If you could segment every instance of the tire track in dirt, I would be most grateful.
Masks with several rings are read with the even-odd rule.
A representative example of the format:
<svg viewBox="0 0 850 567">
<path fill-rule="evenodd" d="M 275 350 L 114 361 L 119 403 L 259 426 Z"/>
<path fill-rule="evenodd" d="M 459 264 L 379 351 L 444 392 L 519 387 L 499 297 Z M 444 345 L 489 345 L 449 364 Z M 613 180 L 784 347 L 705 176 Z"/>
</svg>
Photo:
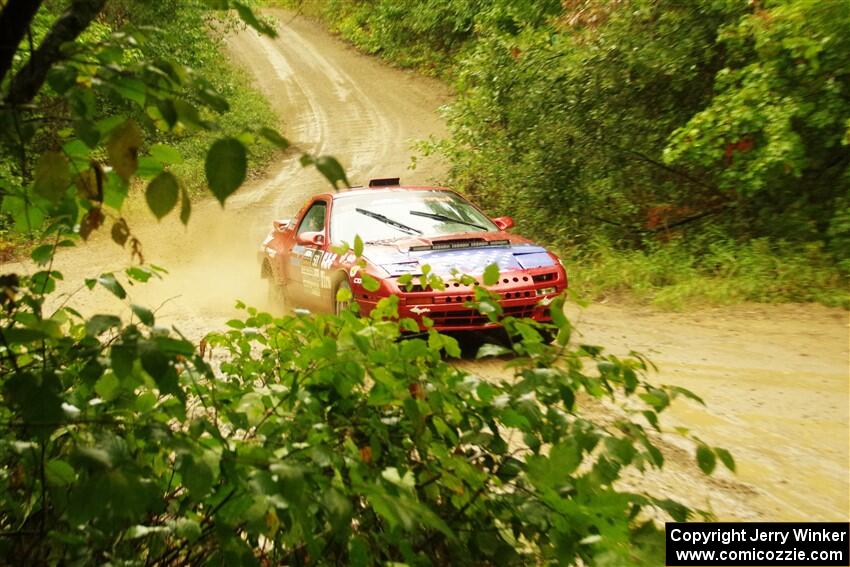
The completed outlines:
<svg viewBox="0 0 850 567">
<path fill-rule="evenodd" d="M 664 469 L 643 475 L 628 474 L 619 487 L 644 490 L 658 497 L 673 498 L 689 506 L 710 511 L 723 521 L 846 521 L 850 516 L 850 325 L 848 312 L 816 305 L 744 305 L 705 309 L 684 313 L 659 312 L 652 309 L 594 305 L 583 311 L 572 305 L 567 311 L 575 328 L 575 342 L 600 345 L 621 357 L 634 350 L 648 356 L 660 369 L 647 377 L 654 384 L 673 384 L 690 389 L 702 397 L 707 406 L 679 398 L 661 418 L 666 431 L 685 426 L 709 444 L 730 449 L 736 458 L 738 474 L 727 473 L 720 465 L 712 477 L 703 476 L 696 467 L 693 444 L 673 433 L 654 437 L 666 459 Z M 499 360 L 461 362 L 461 367 L 487 380 L 500 380 L 509 377 Z M 587 413 L 603 424 L 618 414 L 616 406 L 583 397 L 579 400 Z"/>
</svg>

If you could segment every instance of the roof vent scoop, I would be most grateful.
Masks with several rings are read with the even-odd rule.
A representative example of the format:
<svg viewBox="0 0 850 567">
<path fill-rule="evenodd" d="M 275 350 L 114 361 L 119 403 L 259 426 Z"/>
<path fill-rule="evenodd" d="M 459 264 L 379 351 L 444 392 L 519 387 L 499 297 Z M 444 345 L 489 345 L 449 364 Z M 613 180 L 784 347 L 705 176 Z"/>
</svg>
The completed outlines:
<svg viewBox="0 0 850 567">
<path fill-rule="evenodd" d="M 400 178 L 377 178 L 375 179 L 371 179 L 368 186 L 371 188 L 376 187 L 383 187 L 400 186 Z"/>
</svg>

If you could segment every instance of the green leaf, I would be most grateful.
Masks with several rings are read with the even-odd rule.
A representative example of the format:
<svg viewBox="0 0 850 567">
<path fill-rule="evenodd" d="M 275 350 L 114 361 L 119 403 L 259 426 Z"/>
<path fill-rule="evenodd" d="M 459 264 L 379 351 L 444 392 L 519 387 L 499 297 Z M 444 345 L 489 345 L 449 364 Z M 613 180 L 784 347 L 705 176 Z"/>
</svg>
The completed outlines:
<svg viewBox="0 0 850 567">
<path fill-rule="evenodd" d="M 549 309 L 553 324 L 555 324 L 560 330 L 569 330 L 570 324 L 564 312 L 565 299 L 564 295 L 560 295 L 553 300 Z"/>
<path fill-rule="evenodd" d="M 163 336 L 158 336 L 154 339 L 157 346 L 163 353 L 178 354 L 185 356 L 191 356 L 194 352 L 194 345 L 190 342 L 186 340 Z"/>
<path fill-rule="evenodd" d="M 155 106 L 148 108 L 148 114 L 155 119 L 161 119 L 164 124 L 165 128 L 163 128 L 163 124 L 157 124 L 160 129 L 166 130 L 174 127 L 178 120 L 178 112 L 177 107 L 174 101 L 169 99 L 156 100 Z"/>
<path fill-rule="evenodd" d="M 704 400 L 699 396 L 693 392 L 685 388 L 677 386 L 668 386 L 668 387 L 674 395 L 681 395 L 698 403 L 701 405 L 705 406 Z"/>
<path fill-rule="evenodd" d="M 180 537 L 186 539 L 190 542 L 194 542 L 201 536 L 202 532 L 200 524 L 197 520 L 186 518 L 179 518 L 176 523 L 176 534 Z"/>
<path fill-rule="evenodd" d="M 20 197 L 12 195 L 3 196 L 2 203 L 2 212 L 9 213 L 12 217 L 14 221 L 16 231 L 22 233 L 29 233 L 41 227 L 45 219 L 45 215 L 41 208 L 37 207 L 32 203 Z"/>
<path fill-rule="evenodd" d="M 112 273 L 105 273 L 97 278 L 97 282 L 107 289 L 120 299 L 126 298 L 126 292 L 121 284 L 116 279 Z"/>
<path fill-rule="evenodd" d="M 355 235 L 353 250 L 356 257 L 361 257 L 363 253 L 364 249 L 364 243 L 359 235 Z"/>
<path fill-rule="evenodd" d="M 87 334 L 91 336 L 97 336 L 111 328 L 116 327 L 120 327 L 121 321 L 119 317 L 112 315 L 107 315 L 99 314 L 91 317 L 85 324 Z"/>
<path fill-rule="evenodd" d="M 76 478 L 76 474 L 72 466 L 65 461 L 57 459 L 48 461 L 45 465 L 45 477 L 48 484 L 55 486 L 67 486 L 74 482 Z"/>
<path fill-rule="evenodd" d="M 351 300 L 353 296 L 351 290 L 345 287 L 342 287 L 337 291 L 336 298 L 337 301 L 342 303 L 347 302 Z"/>
<path fill-rule="evenodd" d="M 131 376 L 133 371 L 134 363 L 136 359 L 136 350 L 132 345 L 117 344 L 112 347 L 110 351 L 110 360 L 113 371 L 118 378 L 122 380 Z"/>
<path fill-rule="evenodd" d="M 133 312 L 139 319 L 142 323 L 148 326 L 154 326 L 154 316 L 153 312 L 149 309 L 139 305 L 131 304 L 131 309 Z"/>
<path fill-rule="evenodd" d="M 45 198 L 54 203 L 60 200 L 71 183 L 71 178 L 68 161 L 62 153 L 50 151 L 45 153 L 41 156 L 35 169 L 33 190 L 36 194 Z"/>
<path fill-rule="evenodd" d="M 107 468 L 111 468 L 113 464 L 111 455 L 103 449 L 98 447 L 80 447 L 78 450 L 79 456 L 84 458 L 94 464 Z"/>
<path fill-rule="evenodd" d="M 287 149 L 290 145 L 289 141 L 282 136 L 275 130 L 267 127 L 264 127 L 259 129 L 258 133 L 263 137 L 281 149 Z"/>
<path fill-rule="evenodd" d="M 238 2 L 233 2 L 231 7 L 235 8 L 240 17 L 246 24 L 254 29 L 262 35 L 265 35 L 271 37 L 277 37 L 277 33 L 275 29 L 268 24 L 257 19 L 250 7 Z"/>
<path fill-rule="evenodd" d="M 638 394 L 643 401 L 649 405 L 657 412 L 663 411 L 670 403 L 670 399 L 666 391 L 652 387 L 645 393 Z"/>
<path fill-rule="evenodd" d="M 102 398 L 107 401 L 114 400 L 120 390 L 120 382 L 116 375 L 110 372 L 107 372 L 95 383 L 95 392 Z"/>
<path fill-rule="evenodd" d="M 357 535 L 349 539 L 348 546 L 348 554 L 349 564 L 353 567 L 367 567 L 375 564 L 370 547 L 366 539 L 362 536 Z"/>
<path fill-rule="evenodd" d="M 500 345 L 497 345 L 488 343 L 481 346 L 478 351 L 476 355 L 476 359 L 494 356 L 501 356 L 512 353 L 511 350 Z"/>
<path fill-rule="evenodd" d="M 456 358 L 460 358 L 462 353 L 458 340 L 452 336 L 444 335 L 443 340 L 443 347 L 445 351 L 448 356 Z"/>
<path fill-rule="evenodd" d="M 31 258 L 39 265 L 44 265 L 48 264 L 53 256 L 53 252 L 54 248 L 52 244 L 46 244 L 38 247 L 34 249 L 31 253 Z"/>
<path fill-rule="evenodd" d="M 78 120 L 74 122 L 74 131 L 78 138 L 84 142 L 89 148 L 95 148 L 98 144 L 100 140 L 101 134 L 94 123 L 88 120 Z"/>
<path fill-rule="evenodd" d="M 183 479 L 183 484 L 195 500 L 198 500 L 208 493 L 211 488 L 214 481 L 214 473 L 209 464 L 197 456 L 188 456 L 183 458 L 179 471 Z"/>
<path fill-rule="evenodd" d="M 660 427 L 658 418 L 657 414 L 653 411 L 649 410 L 646 410 L 641 413 L 655 430 L 660 431 Z"/>
<path fill-rule="evenodd" d="M 483 281 L 484 285 L 491 286 L 499 282 L 499 268 L 497 264 L 489 264 L 485 269 L 483 275 Z"/>
<path fill-rule="evenodd" d="M 155 144 L 150 147 L 149 152 L 152 157 L 164 164 L 178 164 L 183 163 L 182 157 L 178 150 L 170 146 L 163 144 Z"/>
<path fill-rule="evenodd" d="M 142 131 L 132 118 L 113 130 L 107 143 L 107 153 L 110 163 L 117 174 L 126 180 L 135 173 L 138 167 L 138 153 L 143 140 Z"/>
<path fill-rule="evenodd" d="M 715 468 L 716 464 L 716 457 L 714 452 L 708 445 L 698 445 L 696 453 L 696 457 L 699 468 L 706 474 L 711 474 Z"/>
<path fill-rule="evenodd" d="M 690 510 L 683 505 L 670 499 L 665 499 L 661 500 L 653 500 L 653 503 L 661 509 L 665 511 L 677 522 L 685 522 L 688 518 L 690 514 Z"/>
<path fill-rule="evenodd" d="M 162 163 L 154 158 L 149 156 L 142 156 L 138 161 L 138 169 L 135 171 L 137 176 L 143 179 L 150 179 L 163 172 L 164 171 L 164 167 Z"/>
<path fill-rule="evenodd" d="M 44 340 L 47 336 L 42 330 L 14 327 L 0 330 L 6 342 L 10 344 L 23 344 Z"/>
<path fill-rule="evenodd" d="M 164 109 L 162 105 L 158 105 L 159 110 L 165 115 L 165 111 L 171 111 L 167 106 L 172 106 L 180 122 L 190 128 L 206 128 L 208 125 L 200 116 L 197 109 L 192 105 L 182 100 L 172 100 L 170 105 L 166 104 Z M 170 116 L 165 119 L 170 120 Z"/>
<path fill-rule="evenodd" d="M 338 490 L 331 488 L 326 490 L 322 498 L 325 508 L 328 512 L 332 528 L 337 532 L 341 532 L 350 526 L 350 521 L 352 513 L 352 508 L 351 501 L 342 493 Z"/>
<path fill-rule="evenodd" d="M 126 275 L 133 280 L 144 283 L 150 280 L 154 276 L 154 272 L 146 268 L 135 266 L 125 270 Z"/>
<path fill-rule="evenodd" d="M 188 192 L 184 188 L 181 192 L 181 199 L 180 220 L 183 225 L 187 225 L 189 221 L 191 213 L 191 203 Z"/>
<path fill-rule="evenodd" d="M 322 156 L 315 159 L 314 164 L 321 174 L 333 185 L 334 189 L 338 189 L 338 185 L 341 181 L 346 187 L 350 186 L 343 168 L 336 159 L 330 156 Z"/>
<path fill-rule="evenodd" d="M 176 206 L 180 190 L 177 179 L 171 172 L 163 172 L 151 181 L 146 190 L 145 197 L 149 208 L 160 221 L 167 214 Z"/>
<path fill-rule="evenodd" d="M 120 126 L 126 121 L 126 117 L 121 115 L 111 115 L 96 122 L 96 127 L 102 135 L 108 134 Z"/>
<path fill-rule="evenodd" d="M 362 281 L 362 285 L 367 291 L 374 292 L 380 288 L 380 284 L 378 280 L 365 273 L 361 273 Z"/>
<path fill-rule="evenodd" d="M 241 186 L 245 179 L 247 170 L 247 160 L 245 146 L 234 138 L 222 138 L 213 143 L 206 156 L 205 171 L 208 184 L 212 192 L 222 205 L 229 196 Z"/>
<path fill-rule="evenodd" d="M 732 455 L 728 450 L 721 448 L 715 447 L 714 451 L 726 468 L 732 472 L 736 472 L 736 464 Z"/>
<path fill-rule="evenodd" d="M 126 99 L 136 103 L 141 107 L 144 107 L 146 96 L 146 86 L 144 82 L 138 79 L 131 77 L 120 77 L 112 81 L 111 86 L 116 92 Z"/>
<path fill-rule="evenodd" d="M 152 392 L 145 392 L 135 398 L 134 405 L 136 411 L 143 413 L 149 412 L 156 406 L 157 398 Z"/>
<path fill-rule="evenodd" d="M 76 83 L 77 75 L 77 70 L 73 67 L 60 64 L 48 70 L 47 80 L 48 84 L 60 95 L 64 94 Z"/>
<path fill-rule="evenodd" d="M 196 91 L 197 96 L 210 108 L 220 113 L 227 112 L 230 108 L 230 106 L 226 99 L 210 88 L 202 88 Z"/>
<path fill-rule="evenodd" d="M 116 210 L 120 210 L 127 195 L 129 190 L 129 186 L 126 180 L 125 180 L 112 171 L 106 174 L 106 182 L 103 187 L 103 203 L 108 206 Z"/>
</svg>

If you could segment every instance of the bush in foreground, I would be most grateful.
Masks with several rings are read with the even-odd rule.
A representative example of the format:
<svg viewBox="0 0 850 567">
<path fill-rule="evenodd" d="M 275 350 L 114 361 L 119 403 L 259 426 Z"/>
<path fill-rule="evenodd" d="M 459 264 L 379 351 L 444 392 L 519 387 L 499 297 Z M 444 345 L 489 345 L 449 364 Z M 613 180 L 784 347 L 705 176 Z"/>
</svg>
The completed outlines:
<svg viewBox="0 0 850 567">
<path fill-rule="evenodd" d="M 386 300 L 366 319 L 355 315 L 280 318 L 249 308 L 223 332 L 208 336 L 198 350 L 181 336 L 156 326 L 153 312 L 133 304 L 129 323 L 109 314 L 84 318 L 65 305 L 50 314 L 44 304 L 58 274 L 41 271 L 30 278 L 4 276 L 0 358 L 1 418 L 5 425 L 0 442 L 0 553 L 8 561 L 32 563 L 193 564 L 412 564 L 523 564 L 552 561 L 592 565 L 657 563 L 663 550 L 662 534 L 648 517 L 652 507 L 681 521 L 692 512 L 676 502 L 614 488 L 624 469 L 662 468 L 663 456 L 652 440 L 660 414 L 677 395 L 696 396 L 680 388 L 651 386 L 643 377 L 649 365 L 642 357 L 617 358 L 596 347 L 574 345 L 560 301 L 551 305 L 558 335 L 554 345 L 545 344 L 535 322 L 504 318 L 514 348 L 484 345 L 478 356 L 507 356 L 511 379 L 487 382 L 450 364 L 445 358 L 460 355 L 455 339 L 435 332 L 399 340 L 414 322 L 397 319 L 392 299 Z M 623 400 L 621 416 L 602 424 L 582 414 L 580 400 L 585 396 Z M 708 474 L 718 459 L 734 467 L 727 451 L 698 444 L 697 463 Z M 125 298 L 125 287 L 113 273 L 90 282 Z M 478 295 L 480 309 L 498 318 L 498 305 L 482 288 Z M 133 281 L 149 280 L 156 272 L 134 267 L 125 273 Z M 220 361 L 215 372 L 206 357 Z"/>
</svg>

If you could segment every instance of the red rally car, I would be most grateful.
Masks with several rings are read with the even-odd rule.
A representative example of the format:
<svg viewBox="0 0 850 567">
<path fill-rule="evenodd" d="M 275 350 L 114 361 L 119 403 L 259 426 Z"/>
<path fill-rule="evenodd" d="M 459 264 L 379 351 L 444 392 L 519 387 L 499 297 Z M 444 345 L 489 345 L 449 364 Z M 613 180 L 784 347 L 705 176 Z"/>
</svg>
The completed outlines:
<svg viewBox="0 0 850 567">
<path fill-rule="evenodd" d="M 363 315 L 367 314 L 381 298 L 393 295 L 399 296 L 399 315 L 421 321 L 422 316 L 428 316 L 439 331 L 464 331 L 493 327 L 488 318 L 464 304 L 473 299 L 473 287 L 450 281 L 455 272 L 480 277 L 487 265 L 497 263 L 500 273 L 499 282 L 488 289 L 499 294 L 505 315 L 549 321 L 548 303 L 568 286 L 564 267 L 556 255 L 526 239 L 507 232 L 514 224 L 510 217 L 489 218 L 457 193 L 444 188 L 401 186 L 398 179 L 373 179 L 367 188 L 317 195 L 310 199 L 293 219 L 274 221 L 272 230 L 262 244 L 259 254 L 262 278 L 268 278 L 270 295 L 287 307 L 334 313 L 348 307 L 336 300 L 338 290 L 348 286 Z M 336 243 L 354 243 L 357 234 L 364 243 L 365 271 L 381 284 L 375 292 L 363 288 L 354 253 L 349 252 L 341 256 L 331 250 Z M 417 285 L 410 290 L 398 284 L 398 278 L 404 274 L 421 275 L 424 264 L 446 281 L 446 290 L 423 289 Z"/>
</svg>

